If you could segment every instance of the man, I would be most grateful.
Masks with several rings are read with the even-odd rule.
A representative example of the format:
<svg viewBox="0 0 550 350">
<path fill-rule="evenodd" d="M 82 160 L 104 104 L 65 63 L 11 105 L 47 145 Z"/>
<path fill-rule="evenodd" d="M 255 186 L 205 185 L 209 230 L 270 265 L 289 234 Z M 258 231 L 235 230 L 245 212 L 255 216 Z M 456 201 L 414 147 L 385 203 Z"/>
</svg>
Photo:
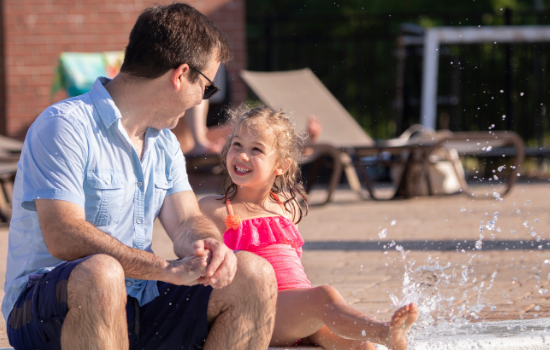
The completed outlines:
<svg viewBox="0 0 550 350">
<path fill-rule="evenodd" d="M 267 348 L 273 327 L 276 297 L 276 284 L 272 269 L 267 262 L 254 255 L 229 251 L 216 227 L 202 215 L 187 178 L 184 158 L 175 137 L 168 129 L 175 127 L 185 111 L 217 91 L 212 81 L 220 63 L 231 57 L 225 37 L 204 15 L 184 3 L 148 8 L 139 17 L 131 33 L 121 73 L 112 80 L 99 78 L 89 93 L 56 104 L 43 111 L 29 130 L 19 164 L 13 199 L 14 207 L 10 230 L 7 273 L 2 311 L 6 320 L 10 343 L 17 349 L 262 349 Z M 182 260 L 167 261 L 153 254 L 151 248 L 153 222 L 158 217 L 174 244 L 174 251 Z"/>
</svg>

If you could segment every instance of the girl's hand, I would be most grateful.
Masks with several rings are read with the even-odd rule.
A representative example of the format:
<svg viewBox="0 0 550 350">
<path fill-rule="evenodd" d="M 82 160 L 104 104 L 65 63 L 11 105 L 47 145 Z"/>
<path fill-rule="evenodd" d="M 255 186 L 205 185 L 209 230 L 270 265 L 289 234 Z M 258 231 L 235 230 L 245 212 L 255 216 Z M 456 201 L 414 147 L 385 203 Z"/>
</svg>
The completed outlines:
<svg viewBox="0 0 550 350">
<path fill-rule="evenodd" d="M 206 285 L 210 285 L 216 289 L 220 289 L 230 284 L 234 278 L 237 268 L 237 259 L 234 253 L 222 243 L 217 240 L 210 238 L 197 241 L 193 244 L 194 255 L 200 255 L 207 251 L 211 252 L 211 258 L 208 263 L 205 276 L 200 278 L 197 282 Z"/>
</svg>

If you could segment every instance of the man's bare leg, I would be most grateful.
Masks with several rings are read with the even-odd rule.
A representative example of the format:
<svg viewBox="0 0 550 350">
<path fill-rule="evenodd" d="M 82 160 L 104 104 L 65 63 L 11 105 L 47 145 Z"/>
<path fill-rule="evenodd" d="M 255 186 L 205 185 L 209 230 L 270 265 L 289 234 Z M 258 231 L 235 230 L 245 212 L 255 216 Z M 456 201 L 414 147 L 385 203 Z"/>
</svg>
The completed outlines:
<svg viewBox="0 0 550 350">
<path fill-rule="evenodd" d="M 106 349 L 119 350 L 128 349 L 128 331 L 125 306 L 127 299 L 124 281 L 124 272 L 118 261 L 107 255 L 99 254 L 91 257 L 74 268 L 69 277 L 67 288 L 68 310 L 62 329 L 61 336 L 62 349 L 73 350 L 102 350 Z"/>
<path fill-rule="evenodd" d="M 209 350 L 216 349 L 227 349 L 238 350 L 251 349 L 264 350 L 268 347 L 272 334 L 275 321 L 275 314 L 277 294 L 277 285 L 273 269 L 267 261 L 251 253 L 240 251 L 237 255 L 238 261 L 238 270 L 232 283 L 227 287 L 213 291 L 210 298 L 208 310 L 208 320 L 211 328 L 205 344 L 205 349 Z"/>
</svg>

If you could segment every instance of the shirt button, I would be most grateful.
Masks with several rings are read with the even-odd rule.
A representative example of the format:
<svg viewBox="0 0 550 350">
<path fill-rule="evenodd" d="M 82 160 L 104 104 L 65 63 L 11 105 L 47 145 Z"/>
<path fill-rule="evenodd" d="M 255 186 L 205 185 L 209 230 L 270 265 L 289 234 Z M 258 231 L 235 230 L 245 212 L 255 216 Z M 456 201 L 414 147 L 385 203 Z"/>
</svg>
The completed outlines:
<svg viewBox="0 0 550 350">
<path fill-rule="evenodd" d="M 142 183 L 141 181 L 137 183 L 139 188 L 140 187 L 143 185 L 143 181 Z"/>
<path fill-rule="evenodd" d="M 126 283 L 127 286 L 131 286 L 132 284 L 132 282 L 126 282 Z"/>
<path fill-rule="evenodd" d="M 140 218 L 139 218 L 135 221 L 139 224 L 141 224 L 142 223 L 142 219 Z"/>
</svg>

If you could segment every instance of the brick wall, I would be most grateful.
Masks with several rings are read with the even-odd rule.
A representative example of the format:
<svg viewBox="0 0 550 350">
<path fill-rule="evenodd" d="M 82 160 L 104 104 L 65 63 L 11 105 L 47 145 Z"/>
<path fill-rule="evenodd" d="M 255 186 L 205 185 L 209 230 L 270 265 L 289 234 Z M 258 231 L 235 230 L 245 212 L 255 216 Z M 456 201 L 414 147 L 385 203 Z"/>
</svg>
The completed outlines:
<svg viewBox="0 0 550 350">
<path fill-rule="evenodd" d="M 54 70 L 60 52 L 95 52 L 123 50 L 127 45 L 129 33 L 139 13 L 145 8 L 155 3 L 171 3 L 171 1 L 123 0 L 3 0 L 4 62 L 5 100 L 0 102 L 0 113 L 4 109 L 4 124 L 0 126 L 0 132 L 13 137 L 22 138 L 33 121 L 47 106 L 63 97 L 58 95 L 50 97 L 50 88 Z M 227 36 L 236 58 L 227 66 L 233 82 L 233 102 L 237 103 L 246 99 L 246 89 L 243 82 L 238 78 L 238 71 L 246 67 L 245 28 L 244 0 L 188 0 L 187 2 L 212 19 Z M 3 73 L 0 67 L 0 78 Z"/>
</svg>

